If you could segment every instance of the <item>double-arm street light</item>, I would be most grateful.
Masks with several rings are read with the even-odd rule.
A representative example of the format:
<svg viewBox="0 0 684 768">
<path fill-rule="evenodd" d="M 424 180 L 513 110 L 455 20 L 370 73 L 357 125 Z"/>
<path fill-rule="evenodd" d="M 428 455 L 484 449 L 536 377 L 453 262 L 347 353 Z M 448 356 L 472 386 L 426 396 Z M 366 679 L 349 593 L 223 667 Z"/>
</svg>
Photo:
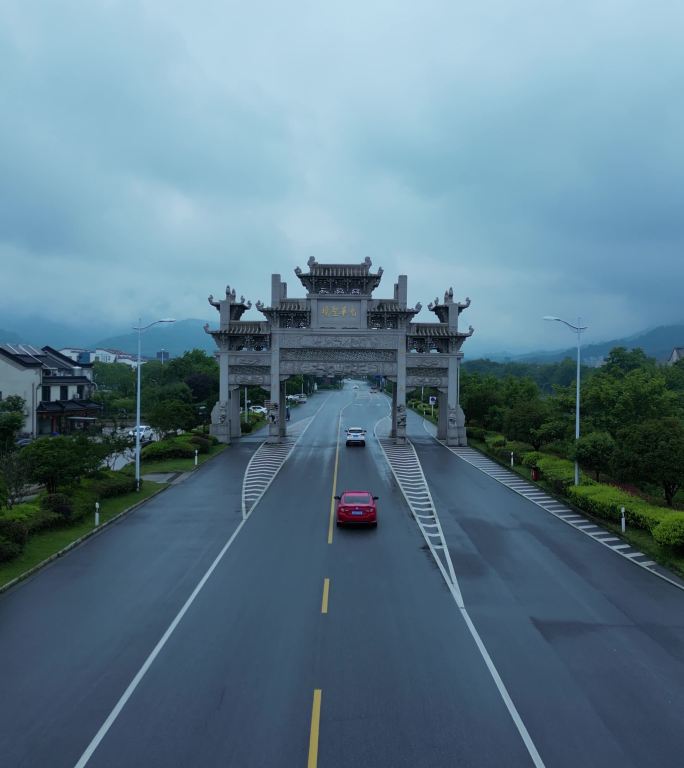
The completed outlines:
<svg viewBox="0 0 684 768">
<path fill-rule="evenodd" d="M 135 465 L 136 491 L 140 491 L 140 436 L 141 386 L 141 335 L 143 331 L 157 324 L 164 323 L 173 323 L 176 319 L 167 318 L 154 321 L 142 327 L 142 322 L 139 318 L 139 325 L 132 328 L 138 332 L 137 374 L 136 413 L 135 448 Z"/>
<path fill-rule="evenodd" d="M 577 359 L 576 382 L 576 407 L 575 436 L 576 444 L 579 439 L 580 433 L 580 358 L 581 336 L 582 331 L 586 330 L 588 326 L 580 326 L 581 319 L 578 317 L 577 326 L 558 317 L 552 316 L 544 316 L 543 320 L 561 322 L 575 332 L 577 336 Z M 579 485 L 579 468 L 577 459 L 575 459 L 574 474 L 575 474 L 574 481 L 575 486 Z"/>
</svg>

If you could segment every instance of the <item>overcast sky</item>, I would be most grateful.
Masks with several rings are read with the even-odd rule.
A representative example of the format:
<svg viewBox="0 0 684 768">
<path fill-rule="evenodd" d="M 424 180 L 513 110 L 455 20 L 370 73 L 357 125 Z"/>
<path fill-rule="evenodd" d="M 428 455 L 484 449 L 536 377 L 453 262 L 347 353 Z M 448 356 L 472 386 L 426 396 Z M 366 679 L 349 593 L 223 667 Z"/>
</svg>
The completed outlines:
<svg viewBox="0 0 684 768">
<path fill-rule="evenodd" d="M 679 1 L 567 0 L 438 0 L 363 2 L 214 2 L 66 0 L 4 0 L 0 7 L 0 247 L 3 314 L 43 313 L 61 321 L 76 316 L 81 324 L 101 315 L 123 329 L 138 317 L 217 318 L 205 299 L 231 285 L 252 300 L 269 301 L 270 272 L 281 272 L 292 296 L 301 292 L 292 270 L 308 260 L 361 262 L 367 255 L 386 271 L 381 294 L 390 295 L 397 273 L 409 274 L 409 301 L 427 303 L 451 285 L 457 297 L 473 299 L 462 319 L 477 329 L 463 351 L 564 347 L 573 343 L 568 329 L 540 320 L 547 313 L 588 322 L 588 342 L 620 337 L 660 323 L 684 321 L 684 5 Z M 419 320 L 434 319 L 424 308 Z"/>
</svg>

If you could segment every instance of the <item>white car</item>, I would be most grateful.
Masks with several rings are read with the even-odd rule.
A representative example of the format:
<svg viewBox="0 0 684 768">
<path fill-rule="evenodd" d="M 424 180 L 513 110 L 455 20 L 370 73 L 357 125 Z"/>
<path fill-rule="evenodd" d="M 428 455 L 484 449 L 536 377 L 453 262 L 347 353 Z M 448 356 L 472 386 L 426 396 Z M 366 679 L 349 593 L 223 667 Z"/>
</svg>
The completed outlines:
<svg viewBox="0 0 684 768">
<path fill-rule="evenodd" d="M 139 425 L 140 435 L 140 442 L 148 442 L 152 441 L 154 437 L 154 433 L 152 428 L 147 425 Z M 136 438 L 136 426 L 127 433 L 130 438 Z"/>
<path fill-rule="evenodd" d="M 366 430 L 358 427 L 350 427 L 346 429 L 346 446 L 365 446 L 366 442 Z"/>
<path fill-rule="evenodd" d="M 257 405 L 253 406 L 250 406 L 249 410 L 251 413 L 258 414 L 267 414 L 267 408 L 263 406 Z"/>
</svg>

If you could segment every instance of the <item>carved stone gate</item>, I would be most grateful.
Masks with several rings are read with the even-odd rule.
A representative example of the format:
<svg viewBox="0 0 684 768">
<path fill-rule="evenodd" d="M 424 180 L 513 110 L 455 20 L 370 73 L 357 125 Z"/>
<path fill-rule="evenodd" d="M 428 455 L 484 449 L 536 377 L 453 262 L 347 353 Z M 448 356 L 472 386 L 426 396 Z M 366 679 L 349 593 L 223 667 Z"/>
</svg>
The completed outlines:
<svg viewBox="0 0 684 768">
<path fill-rule="evenodd" d="M 443 303 L 437 299 L 428 305 L 438 320 L 433 323 L 413 323 L 412 319 L 422 307 L 407 308 L 407 277 L 400 274 L 391 299 L 373 298 L 373 291 L 379 286 L 383 270 L 372 273 L 370 257 L 360 264 L 319 264 L 313 257 L 308 260 L 308 273 L 296 267 L 295 274 L 306 290 L 306 298 L 287 298 L 287 285 L 278 274 L 272 275 L 270 307 L 257 301 L 256 308 L 267 318 L 262 321 L 242 321 L 241 317 L 252 305 L 227 286 L 225 299 L 208 301 L 220 312 L 219 330 L 204 329 L 214 337 L 219 350 L 220 372 L 220 396 L 212 414 L 211 433 L 225 443 L 240 435 L 240 409 L 239 386 L 258 385 L 270 391 L 270 439 L 276 441 L 286 435 L 285 381 L 292 375 L 305 374 L 321 377 L 354 377 L 382 376 L 394 382 L 392 404 L 392 437 L 404 442 L 406 433 L 406 391 L 421 386 L 437 387 L 439 411 L 438 437 L 450 445 L 466 445 L 466 434 L 463 412 L 459 403 L 459 378 L 462 343 L 474 332 L 471 326 L 466 334 L 458 330 L 459 314 L 471 303 L 454 301 L 452 288 L 445 292 Z"/>
</svg>

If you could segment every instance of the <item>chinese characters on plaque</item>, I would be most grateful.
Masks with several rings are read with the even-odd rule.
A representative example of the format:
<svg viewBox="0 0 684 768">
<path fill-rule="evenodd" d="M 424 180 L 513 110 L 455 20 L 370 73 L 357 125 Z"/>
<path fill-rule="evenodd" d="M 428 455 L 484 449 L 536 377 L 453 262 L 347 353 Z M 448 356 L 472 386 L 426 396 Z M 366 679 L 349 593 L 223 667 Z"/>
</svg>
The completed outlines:
<svg viewBox="0 0 684 768">
<path fill-rule="evenodd" d="M 348 316 L 354 318 L 356 318 L 358 314 L 358 308 L 354 305 L 348 307 L 346 304 L 338 305 L 340 304 L 324 304 L 321 310 L 322 317 L 340 317 L 344 318 Z"/>
<path fill-rule="evenodd" d="M 324 328 L 350 328 L 355 329 L 360 327 L 360 302 L 350 301 L 344 301 L 327 300 L 318 302 L 318 319 L 319 327 Z"/>
</svg>

